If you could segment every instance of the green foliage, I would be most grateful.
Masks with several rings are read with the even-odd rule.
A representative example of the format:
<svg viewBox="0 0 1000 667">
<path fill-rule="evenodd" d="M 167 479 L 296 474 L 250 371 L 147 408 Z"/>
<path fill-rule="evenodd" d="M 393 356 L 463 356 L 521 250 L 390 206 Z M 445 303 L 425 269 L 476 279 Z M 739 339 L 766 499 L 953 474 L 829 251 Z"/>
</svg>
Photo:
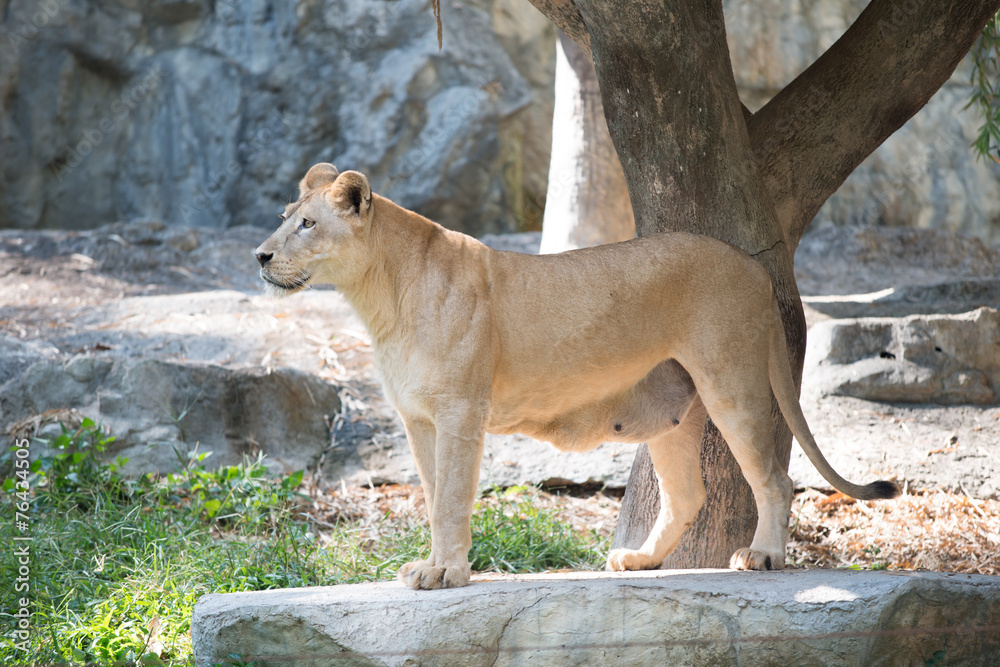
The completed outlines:
<svg viewBox="0 0 1000 667">
<path fill-rule="evenodd" d="M 0 622 L 0 665 L 30 658 L 38 663 L 191 664 L 190 621 L 195 602 L 205 594 L 359 582 L 391 579 L 402 564 L 425 555 L 431 538 L 426 524 L 403 524 L 387 514 L 377 526 L 342 523 L 318 536 L 302 509 L 309 500 L 299 493 L 302 472 L 278 477 L 269 475 L 261 457 L 211 471 L 205 468 L 208 452 L 187 457 L 178 471 L 162 478 L 149 475 L 133 481 L 122 476 L 123 458 L 109 463 L 100 458 L 113 438 L 88 419 L 77 430 L 65 430 L 50 442 L 32 444 L 44 453 L 32 463 L 27 533 L 19 532 L 8 518 L 25 509 L 25 491 L 5 483 L 0 499 L 0 536 L 11 545 L 15 536 L 31 535 L 30 592 L 14 590 L 19 565 L 13 549 L 0 550 L 0 610 L 17 610 L 19 597 L 31 597 L 31 652 L 18 651 L 9 617 Z M 596 535 L 580 535 L 558 520 L 552 511 L 538 511 L 533 500 L 537 492 L 520 487 L 504 491 L 495 488 L 479 504 L 474 520 L 473 568 L 506 571 L 533 571 L 563 567 L 598 568 L 606 545 Z"/>
<path fill-rule="evenodd" d="M 161 479 L 151 476 L 129 481 L 120 473 L 125 459 L 105 462 L 99 458 L 113 439 L 87 419 L 74 431 L 64 428 L 58 437 L 34 445 L 45 452 L 31 463 L 30 508 L 25 507 L 17 489 L 6 482 L 0 511 L 11 518 L 16 508 L 29 518 L 29 531 L 18 531 L 11 520 L 0 523 L 0 533 L 10 545 L 15 536 L 30 536 L 30 590 L 21 592 L 14 587 L 19 564 L 12 549 L 0 551 L 0 608 L 15 610 L 22 596 L 31 599 L 31 652 L 15 651 L 14 626 L 0 625 L 0 664 L 30 657 L 37 663 L 107 663 L 140 664 L 190 663 L 189 626 L 194 603 L 202 594 L 319 584 L 325 575 L 313 564 L 318 546 L 303 525 L 290 519 L 302 473 L 270 479 L 260 459 L 209 472 L 201 465 L 205 456 L 195 457 L 181 471 Z M 146 655 L 154 639 L 163 658 Z"/>
<path fill-rule="evenodd" d="M 33 486 L 43 491 L 48 499 L 64 505 L 68 502 L 79 502 L 99 491 L 109 493 L 115 496 L 129 496 L 132 488 L 120 475 L 120 470 L 128 461 L 120 457 L 107 464 L 100 458 L 114 438 L 103 431 L 101 427 L 90 419 L 84 419 L 78 429 L 70 430 L 63 424 L 61 435 L 45 443 L 47 452 L 33 461 L 29 469 L 33 477 Z M 0 465 L 7 470 L 16 448 L 12 446 L 0 460 Z M 7 477 L 2 488 L 8 494 L 15 489 L 15 480 Z"/>
<path fill-rule="evenodd" d="M 889 564 L 885 561 L 875 560 L 877 556 L 881 553 L 881 548 L 874 545 L 870 545 L 861 550 L 872 559 L 869 569 L 873 571 L 886 570 Z"/>
<path fill-rule="evenodd" d="M 558 519 L 553 510 L 540 510 L 535 500 L 536 493 L 523 486 L 503 490 L 495 487 L 489 493 L 495 502 L 478 501 L 472 520 L 473 545 L 469 556 L 473 571 L 534 572 L 556 569 L 601 569 L 608 544 L 594 532 L 584 535 L 576 534 L 570 526 Z"/>
<path fill-rule="evenodd" d="M 206 470 L 204 462 L 212 454 L 208 452 L 199 453 L 193 452 L 186 462 L 178 455 L 183 467 L 179 472 L 167 475 L 162 481 L 147 477 L 143 479 L 145 493 L 158 504 L 164 506 L 186 507 L 201 518 L 240 528 L 258 528 L 284 517 L 284 510 L 294 506 L 301 497 L 295 491 L 303 480 L 303 471 L 298 471 L 281 479 L 276 483 L 264 464 L 262 454 L 252 461 L 247 460 L 236 466 L 226 466 L 213 471 Z"/>
<path fill-rule="evenodd" d="M 984 121 L 980 128 L 977 138 L 972 145 L 980 158 L 993 157 L 990 152 L 1000 146 L 1000 14 L 996 14 L 988 23 L 971 51 L 973 63 L 971 79 L 973 91 L 970 101 L 966 107 L 977 106 Z"/>
</svg>

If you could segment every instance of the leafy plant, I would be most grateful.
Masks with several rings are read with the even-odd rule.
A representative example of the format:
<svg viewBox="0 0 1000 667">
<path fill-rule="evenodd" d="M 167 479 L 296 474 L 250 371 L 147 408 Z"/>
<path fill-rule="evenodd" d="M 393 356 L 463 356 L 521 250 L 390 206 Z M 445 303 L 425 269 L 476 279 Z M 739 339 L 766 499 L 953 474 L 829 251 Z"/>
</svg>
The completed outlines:
<svg viewBox="0 0 1000 667">
<path fill-rule="evenodd" d="M 488 570 L 500 572 L 529 572 L 568 568 L 577 569 L 600 569 L 603 565 L 603 555 L 606 550 L 606 541 L 595 533 L 578 534 L 567 524 L 559 520 L 553 510 L 540 510 L 533 498 L 538 494 L 523 486 L 503 490 L 495 487 L 477 504 L 472 519 L 473 544 L 469 557 L 474 570 Z M 485 501 L 492 495 L 492 502 Z"/>
<path fill-rule="evenodd" d="M 966 107 L 977 106 L 984 121 L 975 140 L 972 145 L 980 158 L 992 157 L 991 150 L 1000 144 L 1000 14 L 996 14 L 986 25 L 971 52 L 973 65 L 971 75 L 973 90 L 970 100 Z"/>
<path fill-rule="evenodd" d="M 253 460 L 245 458 L 241 464 L 207 470 L 204 464 L 211 452 L 191 452 L 186 462 L 178 455 L 183 467 L 179 472 L 169 474 L 160 481 L 147 476 L 144 481 L 147 494 L 160 505 L 189 508 L 204 519 L 242 528 L 256 528 L 284 517 L 283 513 L 295 505 L 302 497 L 295 491 L 302 483 L 304 471 L 299 471 L 283 477 L 275 484 L 272 476 L 263 462 L 265 457 L 261 453 Z"/>
<path fill-rule="evenodd" d="M 120 456 L 111 462 L 104 462 L 101 457 L 115 438 L 104 431 L 101 425 L 86 417 L 77 428 L 72 430 L 61 424 L 61 434 L 49 441 L 43 440 L 39 442 L 47 451 L 31 463 L 29 469 L 33 477 L 31 485 L 40 492 L 61 500 L 61 504 L 81 501 L 81 495 L 90 496 L 98 490 L 114 497 L 129 496 L 133 486 L 122 477 L 121 469 L 129 460 Z M 8 495 L 15 488 L 16 482 L 13 478 L 6 478 L 3 488 Z M 5 466 L 17 448 L 11 447 L 0 462 Z"/>
<path fill-rule="evenodd" d="M 16 527 L 12 521 L 0 522 L 0 535 L 12 544 L 12 538 L 30 536 L 29 591 L 15 588 L 20 565 L 13 549 L 0 550 L 0 608 L 17 609 L 19 598 L 30 594 L 32 634 L 30 651 L 19 648 L 11 626 L 0 624 L 0 662 L 159 664 L 190 663 L 189 626 L 194 603 L 203 594 L 322 584 L 327 575 L 317 566 L 319 546 L 304 524 L 292 520 L 292 509 L 303 474 L 269 477 L 261 458 L 213 471 L 204 470 L 204 455 L 195 458 L 180 472 L 161 478 L 148 475 L 134 482 L 121 474 L 124 459 L 107 462 L 100 457 L 114 439 L 91 420 L 84 420 L 76 430 L 63 427 L 60 436 L 36 444 L 44 453 L 31 464 L 30 492 L 5 481 L 0 510 L 12 518 L 15 510 L 30 519 L 25 527 Z M 157 650 L 150 652 L 154 625 Z"/>
<path fill-rule="evenodd" d="M 873 571 L 886 570 L 888 567 L 888 562 L 881 560 L 874 560 L 881 552 L 881 548 L 874 545 L 869 545 L 862 550 L 864 554 L 870 557 L 872 562 L 869 569 Z"/>
</svg>

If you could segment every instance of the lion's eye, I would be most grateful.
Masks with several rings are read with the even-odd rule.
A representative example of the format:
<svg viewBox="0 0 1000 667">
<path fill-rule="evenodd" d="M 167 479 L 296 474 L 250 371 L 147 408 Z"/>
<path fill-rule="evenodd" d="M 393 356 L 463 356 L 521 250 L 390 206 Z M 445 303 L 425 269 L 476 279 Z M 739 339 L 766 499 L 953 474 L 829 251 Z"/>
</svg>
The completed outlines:
<svg viewBox="0 0 1000 667">
<path fill-rule="evenodd" d="M 301 222 L 302 226 L 303 227 L 307 229 L 312 228 L 315 224 L 316 223 L 312 220 L 307 219 L 303 219 L 302 224 Z"/>
</svg>

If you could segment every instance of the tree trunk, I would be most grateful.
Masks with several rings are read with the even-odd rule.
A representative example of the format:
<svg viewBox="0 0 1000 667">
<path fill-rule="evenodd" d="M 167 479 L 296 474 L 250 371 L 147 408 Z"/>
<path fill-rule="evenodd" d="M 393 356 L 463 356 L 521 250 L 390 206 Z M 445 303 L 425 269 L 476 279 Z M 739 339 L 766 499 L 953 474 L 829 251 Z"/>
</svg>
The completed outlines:
<svg viewBox="0 0 1000 667">
<path fill-rule="evenodd" d="M 955 0 L 945 3 L 873 0 L 845 35 L 761 110 L 751 116 L 738 100 L 729 57 L 720 1 L 669 0 L 656 4 L 591 0 L 531 0 L 534 4 L 593 57 L 609 127 L 629 186 L 638 234 L 677 230 L 699 232 L 733 243 L 756 257 L 771 275 L 784 321 L 793 370 L 800 379 L 806 332 L 790 261 L 800 237 L 821 205 L 868 154 L 923 106 L 950 75 L 1000 4 L 1000 0 Z M 733 550 L 749 545 L 755 522 L 755 507 L 737 466 L 714 428 L 708 427 L 701 457 L 710 498 L 677 550 L 664 564 L 674 567 L 724 566 Z M 615 545 L 637 547 L 648 532 L 658 493 L 647 455 L 641 448 L 628 485 Z M 772 415 L 779 456 L 787 465 L 791 436 L 773 405 Z"/>
<path fill-rule="evenodd" d="M 540 253 L 552 253 L 626 240 L 635 237 L 635 227 L 625 178 L 608 130 L 596 74 L 590 56 L 560 30 L 557 45 L 552 147 Z"/>
</svg>

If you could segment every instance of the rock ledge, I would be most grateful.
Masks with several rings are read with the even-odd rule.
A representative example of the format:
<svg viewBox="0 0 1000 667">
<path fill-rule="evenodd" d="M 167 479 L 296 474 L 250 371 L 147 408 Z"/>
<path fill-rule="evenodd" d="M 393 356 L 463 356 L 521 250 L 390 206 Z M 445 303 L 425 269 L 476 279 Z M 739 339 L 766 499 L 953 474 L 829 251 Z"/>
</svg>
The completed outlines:
<svg viewBox="0 0 1000 667">
<path fill-rule="evenodd" d="M 478 575 L 466 589 L 415 592 L 395 582 L 204 596 L 197 604 L 192 622 L 192 640 L 197 665 L 211 665 L 235 653 L 258 664 L 303 665 L 373 665 L 796 664 L 844 665 L 997 664 L 1000 659 L 1000 578 L 973 575 L 826 570 L 794 570 L 744 574 L 724 569 L 630 573 L 573 573 L 526 575 Z"/>
</svg>

